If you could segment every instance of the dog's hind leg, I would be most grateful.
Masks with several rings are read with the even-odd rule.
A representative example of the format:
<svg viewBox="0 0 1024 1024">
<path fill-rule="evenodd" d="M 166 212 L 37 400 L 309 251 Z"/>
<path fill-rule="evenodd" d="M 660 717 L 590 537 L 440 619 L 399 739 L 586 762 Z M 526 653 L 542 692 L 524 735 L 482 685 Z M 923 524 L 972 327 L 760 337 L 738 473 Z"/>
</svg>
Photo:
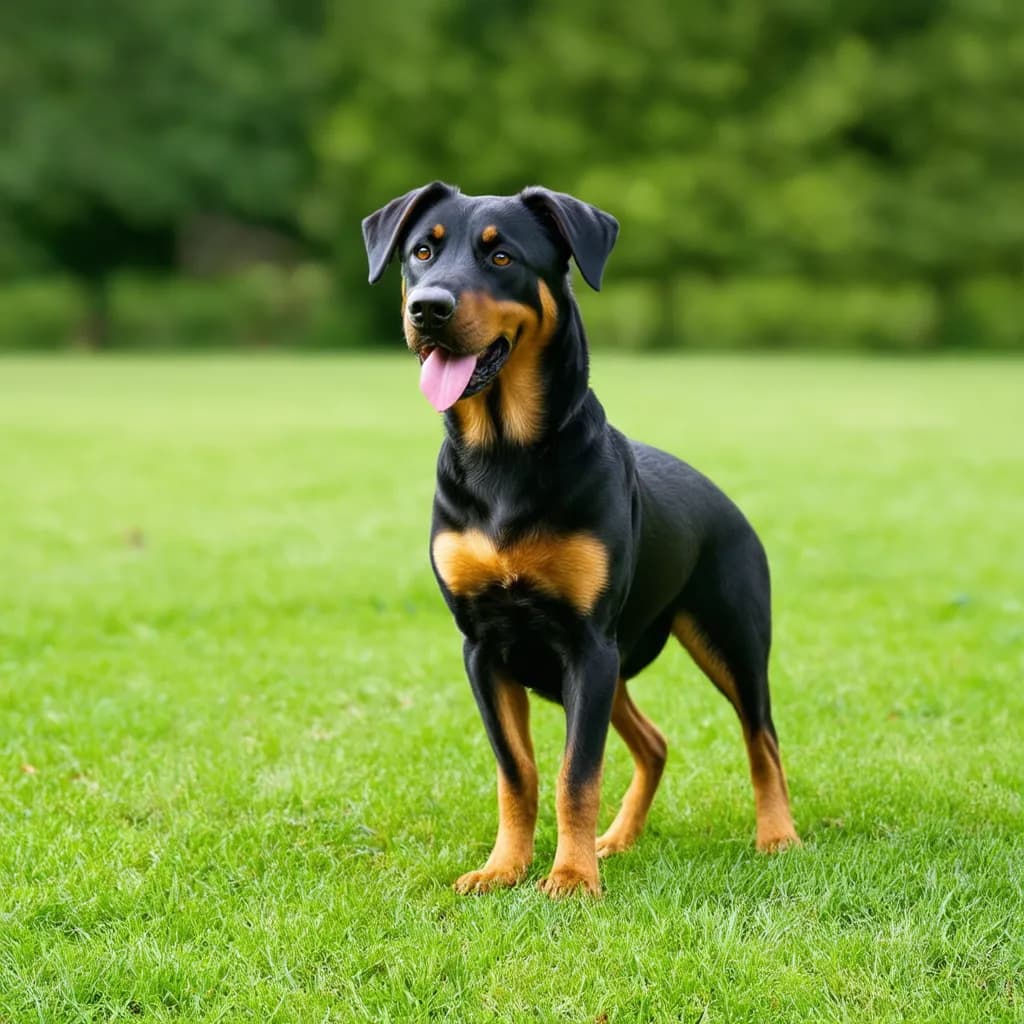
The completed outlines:
<svg viewBox="0 0 1024 1024">
<path fill-rule="evenodd" d="M 732 704 L 741 721 L 754 791 L 757 824 L 756 843 L 759 850 L 770 853 L 800 843 L 790 812 L 788 792 L 771 712 L 768 682 L 768 660 L 771 630 L 768 566 L 760 543 L 751 530 L 698 564 L 682 595 L 671 630 L 706 675 Z"/>
<path fill-rule="evenodd" d="M 633 845 L 642 830 L 664 769 L 667 753 L 666 741 L 658 729 L 635 705 L 627 691 L 626 680 L 619 678 L 612 708 L 611 722 L 628 747 L 635 763 L 633 776 L 618 813 L 611 825 L 597 840 L 597 856 L 604 857 L 627 850 Z"/>
</svg>

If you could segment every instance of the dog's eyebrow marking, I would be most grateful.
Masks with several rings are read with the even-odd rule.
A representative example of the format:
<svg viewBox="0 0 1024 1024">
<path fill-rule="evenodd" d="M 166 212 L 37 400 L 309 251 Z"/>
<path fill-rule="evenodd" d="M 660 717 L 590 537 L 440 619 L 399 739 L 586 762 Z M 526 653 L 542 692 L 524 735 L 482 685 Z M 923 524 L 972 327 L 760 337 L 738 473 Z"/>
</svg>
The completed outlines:
<svg viewBox="0 0 1024 1024">
<path fill-rule="evenodd" d="M 433 559 L 439 574 L 453 595 L 475 597 L 492 584 L 507 588 L 520 581 L 531 584 L 550 596 L 568 601 L 579 614 L 589 615 L 608 583 L 609 569 L 608 551 L 598 538 L 586 532 L 564 534 L 536 533 L 500 547 L 482 531 L 471 529 L 464 532 L 442 531 L 435 536 L 432 546 Z"/>
<path fill-rule="evenodd" d="M 445 226 L 437 222 L 433 227 L 431 231 L 431 236 L 436 240 L 440 240 L 444 238 L 445 234 Z"/>
<path fill-rule="evenodd" d="M 482 241 L 489 244 L 497 239 L 499 232 L 495 225 L 488 225 L 483 230 L 481 236 Z"/>
</svg>

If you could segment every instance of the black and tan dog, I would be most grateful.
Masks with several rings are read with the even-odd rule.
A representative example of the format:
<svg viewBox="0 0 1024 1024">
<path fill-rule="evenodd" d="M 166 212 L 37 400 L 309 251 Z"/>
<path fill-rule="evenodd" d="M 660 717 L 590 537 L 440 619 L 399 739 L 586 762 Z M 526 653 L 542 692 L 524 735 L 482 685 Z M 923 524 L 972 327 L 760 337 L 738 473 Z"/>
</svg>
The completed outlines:
<svg viewBox="0 0 1024 1024">
<path fill-rule="evenodd" d="M 395 199 L 362 223 L 373 283 L 397 253 L 402 266 L 405 338 L 421 362 L 421 391 L 445 417 L 446 435 L 439 454 L 431 536 L 431 561 L 443 595 L 464 637 L 465 667 L 498 763 L 499 828 L 488 862 L 456 880 L 459 892 L 481 891 L 520 882 L 532 861 L 537 810 L 537 776 L 528 724 L 527 687 L 565 707 L 566 745 L 557 787 L 558 839 L 554 865 L 539 887 L 553 897 L 578 888 L 599 893 L 598 858 L 630 848 L 641 832 L 666 760 L 666 740 L 632 702 L 626 683 L 656 657 L 672 633 L 737 710 L 746 744 L 755 797 L 758 848 L 769 852 L 797 843 L 770 707 L 767 670 L 771 627 L 768 565 L 758 537 L 735 505 L 704 476 L 669 454 L 628 439 L 608 424 L 602 406 L 589 387 L 587 341 L 569 278 L 569 256 L 596 290 L 619 228 L 613 217 L 568 195 L 534 186 L 513 197 L 472 197 L 435 182 Z M 610 721 L 633 753 L 635 773 L 617 816 L 604 834 L 595 839 L 603 755 Z"/>
</svg>

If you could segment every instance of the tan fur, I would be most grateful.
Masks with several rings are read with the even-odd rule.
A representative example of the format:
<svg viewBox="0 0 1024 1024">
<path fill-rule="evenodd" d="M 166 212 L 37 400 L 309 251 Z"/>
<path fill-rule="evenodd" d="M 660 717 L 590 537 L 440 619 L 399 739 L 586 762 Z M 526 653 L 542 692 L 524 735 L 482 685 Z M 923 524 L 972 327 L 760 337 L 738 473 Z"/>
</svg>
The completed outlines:
<svg viewBox="0 0 1024 1024">
<path fill-rule="evenodd" d="M 763 852 L 772 852 L 800 844 L 791 816 L 786 782 L 776 742 L 768 732 L 761 730 L 753 735 L 742 708 L 735 680 L 725 663 L 710 647 L 691 615 L 680 614 L 674 620 L 672 630 L 700 668 L 732 704 L 741 720 L 754 792 L 757 823 L 756 847 Z"/>
<path fill-rule="evenodd" d="M 757 828 L 756 846 L 761 852 L 775 852 L 791 846 L 801 845 L 792 820 L 786 783 L 776 741 L 767 731 L 762 730 L 752 736 L 745 736 L 755 797 Z"/>
<path fill-rule="evenodd" d="M 460 298 L 454 327 L 466 351 L 481 353 L 497 338 L 503 336 L 516 343 L 497 379 L 500 390 L 500 414 L 504 435 L 512 442 L 526 445 L 537 439 L 543 424 L 543 388 L 539 367 L 540 356 L 555 331 L 558 318 L 557 304 L 547 285 L 542 280 L 538 286 L 542 313 L 539 317 L 534 309 L 516 302 L 496 300 L 482 293 L 465 293 Z M 453 406 L 466 442 L 475 446 L 486 446 L 496 441 L 497 431 L 487 407 L 487 389 Z"/>
<path fill-rule="evenodd" d="M 671 631 L 691 656 L 698 666 L 731 703 L 742 719 L 742 711 L 735 682 L 730 671 L 718 655 L 707 644 L 694 619 L 685 613 L 675 616 Z"/>
<path fill-rule="evenodd" d="M 539 294 L 544 316 L 531 336 L 524 336 L 509 358 L 500 375 L 500 407 L 506 435 L 513 441 L 525 445 L 537 439 L 543 424 L 543 384 L 540 372 L 540 358 L 557 324 L 557 303 L 544 281 L 539 283 Z"/>
<path fill-rule="evenodd" d="M 506 337 L 514 346 L 497 379 L 500 387 L 500 416 L 505 437 L 514 443 L 526 445 L 537 439 L 543 424 L 543 388 L 539 370 L 540 355 L 554 333 L 558 319 L 557 303 L 546 284 L 542 280 L 538 286 L 542 312 L 540 317 L 532 307 L 508 300 L 496 300 L 482 292 L 467 292 L 460 295 L 453 326 L 463 352 L 481 355 L 498 337 Z M 487 447 L 496 441 L 499 432 L 486 403 L 490 386 L 478 394 L 457 402 L 453 407 L 464 442 L 475 447 Z M 417 350 L 420 334 L 409 319 L 405 303 L 405 283 L 403 279 L 403 329 L 409 349 Z"/>
<path fill-rule="evenodd" d="M 433 226 L 430 236 L 436 240 L 444 239 L 446 231 L 444 225 L 438 223 Z"/>
<path fill-rule="evenodd" d="M 482 240 L 485 244 L 489 244 L 497 239 L 499 233 L 495 225 L 488 225 L 483 230 L 481 237 Z"/>
<path fill-rule="evenodd" d="M 508 587 L 522 579 L 554 597 L 565 599 L 581 614 L 590 614 L 608 583 L 608 552 L 595 536 L 584 532 L 562 535 L 536 532 L 499 548 L 482 530 L 468 530 L 463 532 L 442 531 L 435 536 L 432 547 L 434 562 L 441 577 L 450 591 L 457 596 L 475 596 L 491 585 Z"/>
<path fill-rule="evenodd" d="M 487 447 L 496 440 L 496 426 L 487 407 L 487 388 L 483 391 L 459 402 L 453 408 L 455 414 L 458 419 L 461 436 L 466 443 L 476 447 Z"/>
<path fill-rule="evenodd" d="M 459 351 L 480 354 L 486 350 L 500 335 L 512 341 L 518 336 L 524 337 L 537 331 L 539 324 L 538 315 L 532 307 L 510 300 L 498 300 L 483 292 L 466 291 L 460 295 L 452 324 L 452 330 L 459 343 Z"/>
<path fill-rule="evenodd" d="M 494 888 L 513 885 L 522 880 L 533 858 L 534 836 L 537 813 L 537 773 L 529 730 L 529 706 L 526 690 L 518 684 L 501 680 L 496 692 L 498 718 L 516 764 L 520 783 L 515 785 L 498 769 L 498 795 L 499 825 L 494 847 L 484 866 L 479 870 L 466 873 L 455 882 L 455 888 L 459 893 L 484 892 Z"/>
<path fill-rule="evenodd" d="M 595 842 L 595 837 L 600 798 L 600 772 L 578 792 L 571 792 L 567 783 L 567 767 L 571 755 L 567 752 L 559 775 L 556 802 L 558 825 L 558 837 L 555 858 L 550 874 L 538 883 L 538 888 L 552 898 L 559 898 L 579 888 L 594 896 L 601 894 Z"/>
<path fill-rule="evenodd" d="M 633 756 L 635 767 L 633 777 L 616 818 L 597 842 L 597 856 L 604 857 L 629 849 L 634 843 L 642 830 L 664 769 L 667 755 L 667 744 L 659 730 L 638 709 L 628 694 L 625 681 L 619 679 L 612 710 L 611 721 Z"/>
</svg>

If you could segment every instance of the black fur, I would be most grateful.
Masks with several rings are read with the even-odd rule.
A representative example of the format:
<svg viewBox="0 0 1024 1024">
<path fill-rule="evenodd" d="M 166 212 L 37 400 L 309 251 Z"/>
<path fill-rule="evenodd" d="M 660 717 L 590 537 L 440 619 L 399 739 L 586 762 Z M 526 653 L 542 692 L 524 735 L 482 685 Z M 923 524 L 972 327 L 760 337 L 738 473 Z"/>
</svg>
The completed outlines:
<svg viewBox="0 0 1024 1024">
<path fill-rule="evenodd" d="M 566 708 L 569 788 L 583 785 L 599 773 L 617 680 L 635 675 L 657 656 L 668 638 L 674 617 L 686 612 L 735 679 L 740 715 L 748 735 L 766 729 L 774 739 L 766 672 L 771 630 L 768 564 L 758 537 L 736 506 L 707 478 L 674 456 L 627 438 L 608 423 L 602 406 L 589 386 L 587 338 L 570 285 L 568 258 L 574 257 L 588 283 L 597 288 L 619 227 L 612 217 L 567 195 L 533 187 L 514 197 L 469 197 L 437 182 L 394 201 L 363 224 L 374 281 L 397 251 L 410 296 L 425 287 L 444 289 L 458 300 L 468 291 L 542 310 L 538 282 L 546 283 L 558 307 L 558 323 L 539 364 L 544 407 L 536 436 L 528 445 L 511 441 L 501 418 L 502 377 L 499 372 L 486 397 L 497 430 L 493 445 L 473 446 L 462 436 L 457 407 L 445 414 L 446 437 L 439 453 L 431 538 L 443 531 L 479 530 L 500 547 L 542 529 L 557 535 L 585 532 L 598 538 L 609 554 L 609 582 L 589 615 L 523 581 L 491 586 L 474 597 L 453 595 L 438 572 L 440 589 L 463 635 L 467 671 L 499 765 L 513 779 L 517 770 L 494 707 L 494 682 L 499 676 L 516 680 Z M 498 227 L 500 249 L 512 257 L 509 266 L 495 267 L 481 234 L 489 224 Z M 427 340 L 463 352 L 464 338 L 436 332 Z M 418 246 L 430 245 L 431 258 L 423 262 L 414 255 Z M 434 224 L 444 225 L 443 240 L 430 235 Z"/>
</svg>

